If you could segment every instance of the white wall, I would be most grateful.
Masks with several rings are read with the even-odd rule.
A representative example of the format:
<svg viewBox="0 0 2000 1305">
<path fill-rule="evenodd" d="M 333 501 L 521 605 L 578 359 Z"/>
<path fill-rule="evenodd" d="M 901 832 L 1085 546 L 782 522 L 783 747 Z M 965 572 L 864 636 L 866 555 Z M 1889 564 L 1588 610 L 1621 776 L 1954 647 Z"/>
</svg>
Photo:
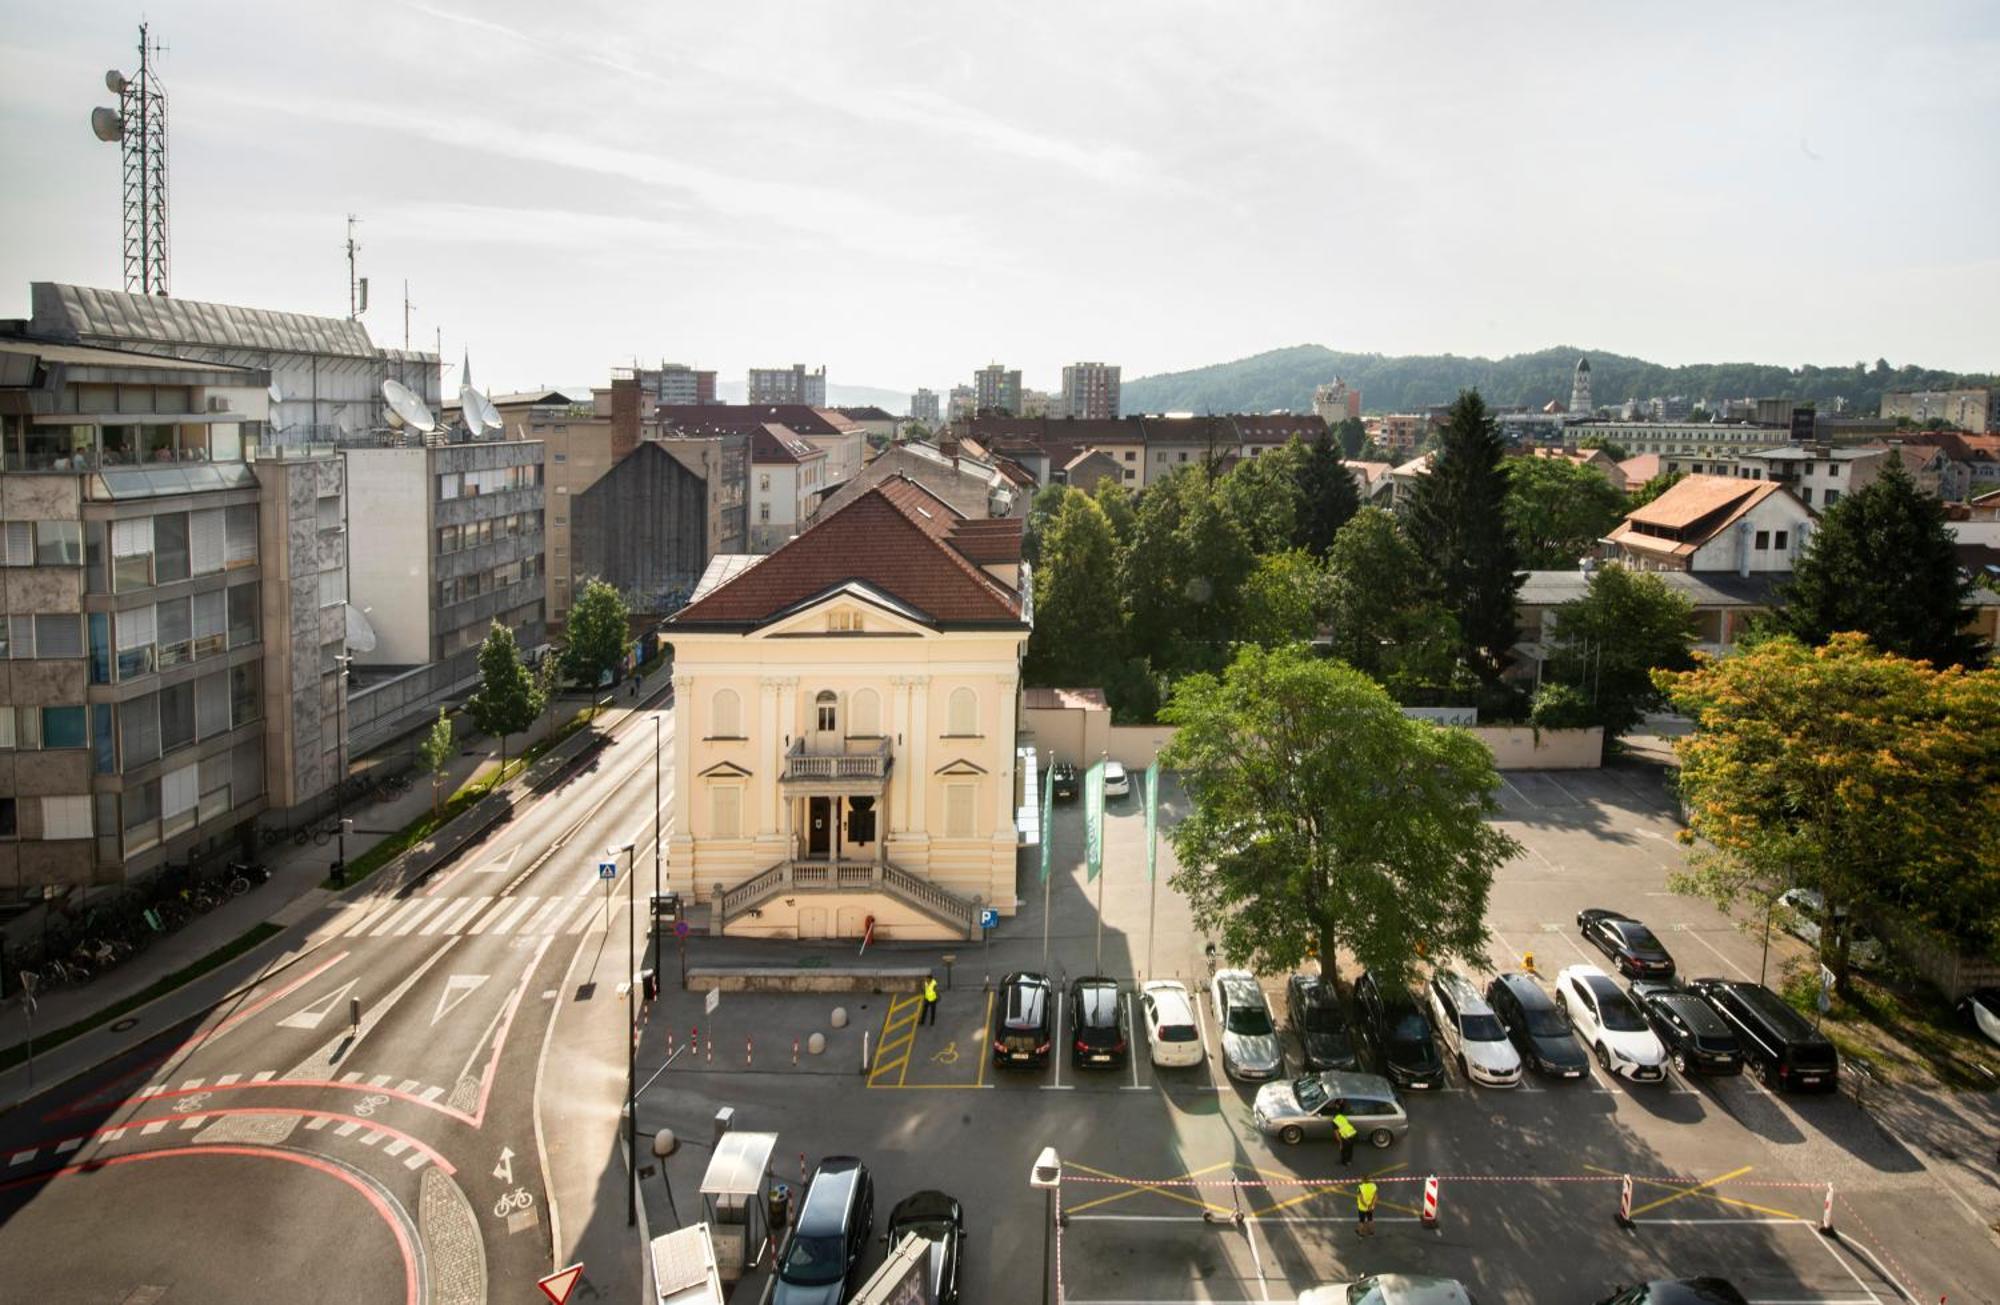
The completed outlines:
<svg viewBox="0 0 2000 1305">
<path fill-rule="evenodd" d="M 354 654 L 359 665 L 421 665 L 430 661 L 430 497 L 426 449 L 354 449 L 345 452 L 349 481 L 349 602 L 363 610 L 379 639 L 373 652 Z"/>
<path fill-rule="evenodd" d="M 1736 572 L 1743 569 L 1744 554 L 1747 550 L 1749 572 L 1787 572 L 1793 570 L 1811 529 L 1811 514 L 1800 504 L 1782 492 L 1772 494 L 1694 553 L 1689 569 L 1698 572 Z M 1758 531 L 1767 533 L 1768 546 L 1761 550 L 1754 548 Z M 1786 534 L 1786 546 L 1781 549 L 1774 545 L 1777 532 Z"/>
</svg>

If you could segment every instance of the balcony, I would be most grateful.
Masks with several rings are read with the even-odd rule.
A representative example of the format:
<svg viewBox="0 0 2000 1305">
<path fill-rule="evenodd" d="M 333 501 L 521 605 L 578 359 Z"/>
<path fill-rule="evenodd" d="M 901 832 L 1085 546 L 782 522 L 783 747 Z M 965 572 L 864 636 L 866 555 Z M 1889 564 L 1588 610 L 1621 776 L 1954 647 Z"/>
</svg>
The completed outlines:
<svg viewBox="0 0 2000 1305">
<path fill-rule="evenodd" d="M 853 791 L 855 783 L 877 789 L 887 777 L 893 759 L 887 738 L 865 743 L 850 744 L 845 750 L 837 751 L 809 748 L 804 738 L 795 740 L 785 755 L 781 783 L 832 787 L 838 791 Z"/>
</svg>

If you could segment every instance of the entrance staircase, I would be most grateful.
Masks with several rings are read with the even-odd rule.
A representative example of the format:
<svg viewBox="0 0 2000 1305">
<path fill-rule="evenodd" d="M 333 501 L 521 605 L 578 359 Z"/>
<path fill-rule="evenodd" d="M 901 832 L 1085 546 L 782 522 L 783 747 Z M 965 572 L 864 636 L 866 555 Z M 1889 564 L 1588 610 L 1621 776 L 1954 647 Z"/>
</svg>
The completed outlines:
<svg viewBox="0 0 2000 1305">
<path fill-rule="evenodd" d="M 719 934 L 729 922 L 779 895 L 854 892 L 880 892 L 899 901 L 971 939 L 977 938 L 979 909 L 974 902 L 892 864 L 848 861 L 798 861 L 786 860 L 719 894 L 715 900 L 713 929 Z"/>
</svg>

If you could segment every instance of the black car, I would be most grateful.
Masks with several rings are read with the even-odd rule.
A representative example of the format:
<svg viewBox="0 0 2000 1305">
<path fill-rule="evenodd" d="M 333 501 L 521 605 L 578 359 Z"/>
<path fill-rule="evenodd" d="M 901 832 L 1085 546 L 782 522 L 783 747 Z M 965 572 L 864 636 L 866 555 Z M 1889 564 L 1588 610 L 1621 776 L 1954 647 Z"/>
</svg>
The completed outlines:
<svg viewBox="0 0 2000 1305">
<path fill-rule="evenodd" d="M 1357 1071 L 1360 1065 L 1350 1028 L 1335 985 L 1319 974 L 1298 973 L 1291 976 L 1287 984 L 1285 1001 L 1287 1022 L 1300 1044 L 1304 1071 L 1340 1070 Z"/>
<path fill-rule="evenodd" d="M 1071 1052 L 1073 1065 L 1079 1068 L 1119 1068 L 1125 1065 L 1130 1050 L 1125 1008 L 1117 980 L 1103 977 L 1086 977 L 1073 980 L 1069 994 L 1069 1019 L 1073 1040 Z"/>
<path fill-rule="evenodd" d="M 1501 1020 L 1524 1064 L 1552 1077 L 1582 1080 L 1588 1073 L 1588 1055 L 1577 1041 L 1567 1018 L 1532 975 L 1515 972 L 1498 975 L 1487 987 L 1487 1002 Z"/>
<path fill-rule="evenodd" d="M 1672 957 L 1649 928 L 1642 923 L 1615 911 L 1601 908 L 1591 908 L 1578 912 L 1577 923 L 1584 937 L 1598 947 L 1628 979 L 1670 979 L 1675 976 L 1676 967 Z"/>
<path fill-rule="evenodd" d="M 1354 986 L 1357 1020 L 1362 1037 L 1368 1042 L 1379 1072 L 1395 1086 L 1408 1089 L 1442 1088 L 1445 1084 L 1444 1063 L 1435 1041 L 1435 1031 L 1423 1004 L 1408 990 L 1397 986 L 1384 991 L 1370 972 L 1364 972 Z"/>
<path fill-rule="evenodd" d="M 1052 768 L 1053 800 L 1058 801 L 1075 801 L 1079 792 L 1079 777 L 1076 767 L 1069 763 L 1056 763 Z"/>
<path fill-rule="evenodd" d="M 1004 977 L 995 1002 L 991 1035 L 992 1054 L 995 1065 L 1039 1068 L 1046 1063 L 1053 1035 L 1053 986 L 1045 975 L 1016 971 Z"/>
<path fill-rule="evenodd" d="M 1737 1040 L 1718 1012 L 1702 998 L 1673 983 L 1641 979 L 1630 984 L 1630 996 L 1646 1022 L 1662 1042 L 1676 1071 L 1681 1074 L 1734 1075 L 1743 1071 L 1743 1057 Z"/>
<path fill-rule="evenodd" d="M 814 1172 L 777 1261 L 777 1278 L 770 1305 L 836 1305 L 845 1300 L 872 1229 L 873 1205 L 872 1177 L 857 1157 L 835 1156 L 824 1159 Z"/>
<path fill-rule="evenodd" d="M 1838 1088 L 1839 1060 L 1836 1048 L 1804 1016 L 1771 990 L 1753 982 L 1714 978 L 1690 980 L 1686 987 L 1708 1002 L 1723 1019 L 1737 1039 L 1747 1066 L 1754 1067 L 1771 1090 L 1834 1091 Z"/>
<path fill-rule="evenodd" d="M 1734 1285 L 1724 1279 L 1716 1277 L 1693 1278 L 1657 1281 L 1614 1289 L 1613 1294 L 1600 1301 L 1597 1305 L 1747 1305 L 1746 1299 Z"/>
<path fill-rule="evenodd" d="M 891 1249 L 913 1234 L 931 1243 L 928 1262 L 930 1293 L 927 1299 L 937 1305 L 957 1305 L 964 1235 L 963 1214 L 961 1203 L 941 1191 L 925 1190 L 914 1194 L 897 1203 L 890 1216 L 884 1241 Z"/>
</svg>

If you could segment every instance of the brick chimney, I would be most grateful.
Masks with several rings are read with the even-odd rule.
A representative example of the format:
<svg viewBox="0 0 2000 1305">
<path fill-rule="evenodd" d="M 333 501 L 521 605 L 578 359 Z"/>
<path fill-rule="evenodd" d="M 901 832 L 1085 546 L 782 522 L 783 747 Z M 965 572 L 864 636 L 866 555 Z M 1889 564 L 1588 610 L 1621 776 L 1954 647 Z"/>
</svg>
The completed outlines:
<svg viewBox="0 0 2000 1305">
<path fill-rule="evenodd" d="M 639 439 L 641 414 L 641 392 L 638 380 L 633 376 L 613 376 L 611 388 L 611 432 L 610 449 L 614 463 L 620 461 L 635 449 Z"/>
</svg>

